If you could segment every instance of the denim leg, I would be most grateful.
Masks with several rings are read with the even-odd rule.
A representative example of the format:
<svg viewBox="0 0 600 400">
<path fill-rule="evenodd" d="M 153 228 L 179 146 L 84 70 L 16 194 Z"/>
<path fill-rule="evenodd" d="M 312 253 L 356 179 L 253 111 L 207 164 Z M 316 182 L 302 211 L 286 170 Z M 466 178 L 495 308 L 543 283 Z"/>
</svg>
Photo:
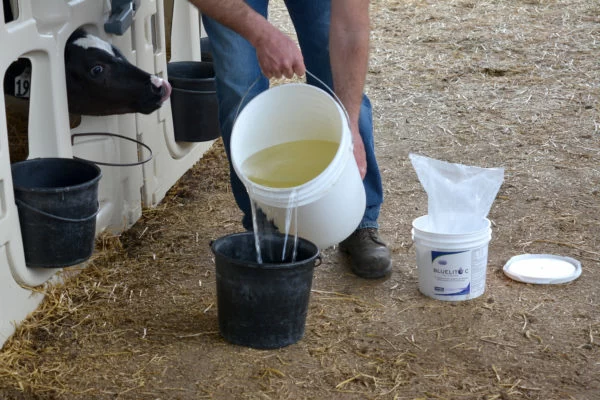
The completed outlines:
<svg viewBox="0 0 600 400">
<path fill-rule="evenodd" d="M 329 54 L 329 33 L 331 6 L 331 0 L 284 0 L 289 12 L 297 34 L 307 70 L 316 76 L 331 88 L 333 84 Z M 363 95 L 359 119 L 359 129 L 365 148 L 367 160 L 367 172 L 363 182 L 366 193 L 366 209 L 358 228 L 378 227 L 378 218 L 381 205 L 383 201 L 383 192 L 380 171 L 375 157 L 372 114 L 372 107 L 368 97 Z M 311 76 L 307 74 L 307 82 L 322 87 Z"/>
<path fill-rule="evenodd" d="M 381 205 L 383 201 L 383 193 L 381 177 L 375 154 L 374 143 L 372 115 L 372 107 L 369 98 L 364 94 L 361 106 L 359 121 L 359 128 L 365 148 L 367 160 L 367 172 L 363 182 L 366 194 L 366 209 L 362 220 L 358 228 L 368 228 L 366 227 L 379 228 L 378 222 L 377 222 Z"/>
<path fill-rule="evenodd" d="M 243 226 L 247 229 L 252 229 L 252 216 L 249 196 L 245 187 L 235 172 L 231 162 L 230 151 L 230 143 L 232 128 L 239 109 L 240 110 L 254 97 L 269 87 L 269 81 L 262 75 L 257 59 L 255 49 L 243 38 L 238 34 L 203 14 L 202 19 L 204 27 L 211 41 L 211 49 L 215 72 L 221 134 L 229 162 L 232 191 L 236 202 L 244 215 L 242 221 Z M 260 13 L 266 17 L 268 0 L 252 0 L 246 2 Z M 240 105 L 243 99 L 244 104 Z"/>
</svg>

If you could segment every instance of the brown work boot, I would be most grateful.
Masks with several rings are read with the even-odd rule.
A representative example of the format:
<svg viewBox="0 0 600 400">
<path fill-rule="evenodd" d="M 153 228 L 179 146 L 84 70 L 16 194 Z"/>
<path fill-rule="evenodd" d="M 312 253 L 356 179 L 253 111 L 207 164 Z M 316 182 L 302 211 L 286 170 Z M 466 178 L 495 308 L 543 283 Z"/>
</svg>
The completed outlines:
<svg viewBox="0 0 600 400">
<path fill-rule="evenodd" d="M 350 256 L 352 271 L 357 275 L 364 278 L 373 279 L 385 277 L 391 273 L 392 265 L 391 254 L 385 243 L 380 239 L 377 228 L 362 228 L 356 230 L 353 234 L 339 244 L 340 250 Z"/>
</svg>

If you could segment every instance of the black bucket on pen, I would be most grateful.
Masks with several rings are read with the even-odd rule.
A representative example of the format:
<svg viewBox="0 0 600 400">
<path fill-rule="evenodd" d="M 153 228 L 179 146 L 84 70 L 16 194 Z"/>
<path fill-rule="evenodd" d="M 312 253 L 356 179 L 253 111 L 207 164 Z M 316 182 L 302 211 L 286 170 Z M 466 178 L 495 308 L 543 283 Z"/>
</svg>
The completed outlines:
<svg viewBox="0 0 600 400">
<path fill-rule="evenodd" d="M 202 61 L 179 61 L 168 63 L 167 68 L 169 82 L 173 88 L 170 96 L 175 140 L 183 142 L 198 142 L 214 140 L 220 136 L 220 132 L 218 116 L 218 103 L 216 93 L 216 85 L 215 74 L 212 62 Z"/>
<path fill-rule="evenodd" d="M 99 210 L 98 197 L 98 185 L 101 178 L 100 168 L 92 163 L 83 160 L 67 158 L 36 158 L 11 164 L 15 200 L 18 210 L 20 226 L 24 249 L 25 262 L 28 267 L 38 267 L 57 268 L 75 265 L 86 261 L 92 254 L 94 247 L 96 224 L 96 216 Z"/>
<path fill-rule="evenodd" d="M 292 243 L 294 239 L 278 233 L 261 235 L 261 247 L 262 263 L 258 263 L 253 231 L 229 235 L 215 240 L 211 247 L 215 257 L 219 329 L 222 336 L 231 343 L 261 349 L 281 348 L 297 342 L 303 337 L 304 333 L 314 269 L 316 262 L 320 263 L 319 251 L 316 245 L 298 237 L 296 256 L 292 260 L 292 251 L 288 251 L 282 261 L 282 250 L 284 245 Z"/>
</svg>

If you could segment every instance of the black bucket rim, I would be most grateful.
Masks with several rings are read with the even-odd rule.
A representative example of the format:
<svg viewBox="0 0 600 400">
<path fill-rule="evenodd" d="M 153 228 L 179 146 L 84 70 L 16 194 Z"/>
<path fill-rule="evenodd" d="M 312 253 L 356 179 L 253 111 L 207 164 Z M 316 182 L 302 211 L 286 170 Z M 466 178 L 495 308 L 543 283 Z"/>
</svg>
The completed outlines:
<svg viewBox="0 0 600 400">
<path fill-rule="evenodd" d="M 184 84 L 187 86 L 192 83 L 204 82 L 207 83 L 213 83 L 216 79 L 216 73 L 214 67 L 214 63 L 211 61 L 200 60 L 202 61 L 172 61 L 167 64 L 167 76 L 169 81 L 174 88 L 179 86 L 179 84 Z M 178 67 L 183 67 L 185 66 L 192 67 L 209 68 L 212 73 L 207 77 L 196 77 L 182 76 L 175 73 Z"/>
<path fill-rule="evenodd" d="M 214 63 L 213 61 L 203 60 L 180 60 L 178 61 L 170 61 L 167 63 L 167 67 L 170 66 L 176 67 L 179 66 L 183 66 L 190 65 L 188 66 L 200 65 L 204 65 L 211 66 L 214 70 Z"/>
<path fill-rule="evenodd" d="M 32 193 L 59 193 L 69 191 L 73 191 L 85 189 L 96 184 L 102 177 L 101 169 L 95 164 L 87 160 L 75 158 L 49 157 L 38 157 L 16 162 L 11 164 L 11 176 L 14 169 L 26 164 L 31 164 L 35 162 L 52 161 L 57 161 L 88 166 L 92 168 L 96 174 L 92 179 L 79 184 L 62 187 L 51 187 L 47 188 L 19 186 L 13 176 L 12 181 L 14 190 L 17 190 L 21 192 Z"/>
<path fill-rule="evenodd" d="M 311 247 L 314 252 L 313 256 L 292 262 L 274 263 L 259 263 L 255 261 L 246 260 L 242 262 L 238 259 L 224 254 L 216 249 L 217 245 L 223 240 L 238 237 L 252 236 L 254 239 L 254 232 L 249 231 L 226 235 L 212 241 L 210 245 L 212 251 L 215 256 L 221 257 L 229 263 L 249 268 L 260 270 L 275 270 L 292 269 L 304 266 L 309 265 L 320 259 L 320 251 L 317 245 L 310 241 L 299 236 L 298 237 L 298 241 Z M 284 238 L 285 235 L 278 232 L 267 234 Z M 288 235 L 288 239 L 294 239 L 295 235 Z M 315 267 L 319 266 L 320 262 L 313 266 Z"/>
</svg>

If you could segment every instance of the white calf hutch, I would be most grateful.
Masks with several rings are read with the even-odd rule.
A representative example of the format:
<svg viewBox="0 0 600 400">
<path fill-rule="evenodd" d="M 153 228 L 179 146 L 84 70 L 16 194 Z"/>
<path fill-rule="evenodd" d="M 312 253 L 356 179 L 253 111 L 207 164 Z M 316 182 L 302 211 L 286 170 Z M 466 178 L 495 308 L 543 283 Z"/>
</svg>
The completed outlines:
<svg viewBox="0 0 600 400">
<path fill-rule="evenodd" d="M 149 156 L 145 148 L 129 141 L 106 135 L 77 137 L 72 143 L 72 134 L 97 132 L 118 134 L 143 143 L 152 150 L 153 156 L 149 162 L 133 167 L 100 166 L 103 174 L 98 189 L 99 212 L 96 219 L 96 234 L 106 231 L 120 232 L 129 228 L 140 218 L 143 206 L 157 206 L 172 185 L 203 155 L 213 142 L 175 142 L 174 137 L 171 103 L 168 99 L 160 109 L 148 115 L 135 114 L 101 117 L 83 117 L 76 128 L 70 129 L 64 66 L 64 49 L 67 38 L 80 26 L 117 46 L 131 63 L 150 73 L 167 79 L 167 61 L 200 61 L 200 20 L 197 10 L 186 1 L 147 0 L 130 2 L 134 10 L 131 26 L 120 35 L 106 34 L 104 24 L 111 15 L 111 1 L 105 0 L 10 0 L 18 10 L 13 21 L 7 23 L 0 10 L 0 42 L 2 46 L 0 57 L 0 72 L 3 76 L 11 63 L 19 57 L 29 58 L 32 64 L 31 93 L 29 105 L 28 158 L 47 157 L 70 158 L 74 156 L 90 160 L 121 164 L 139 160 Z M 33 268 L 26 266 L 18 212 L 13 191 L 5 98 L 0 97 L 0 347 L 14 332 L 15 326 L 39 305 L 43 297 L 36 288 L 55 278 L 61 269 Z M 167 59 L 167 37 L 172 37 L 171 56 Z M 165 23 L 165 14 L 173 18 L 173 24 Z M 171 25 L 173 31 L 165 32 Z"/>
</svg>

